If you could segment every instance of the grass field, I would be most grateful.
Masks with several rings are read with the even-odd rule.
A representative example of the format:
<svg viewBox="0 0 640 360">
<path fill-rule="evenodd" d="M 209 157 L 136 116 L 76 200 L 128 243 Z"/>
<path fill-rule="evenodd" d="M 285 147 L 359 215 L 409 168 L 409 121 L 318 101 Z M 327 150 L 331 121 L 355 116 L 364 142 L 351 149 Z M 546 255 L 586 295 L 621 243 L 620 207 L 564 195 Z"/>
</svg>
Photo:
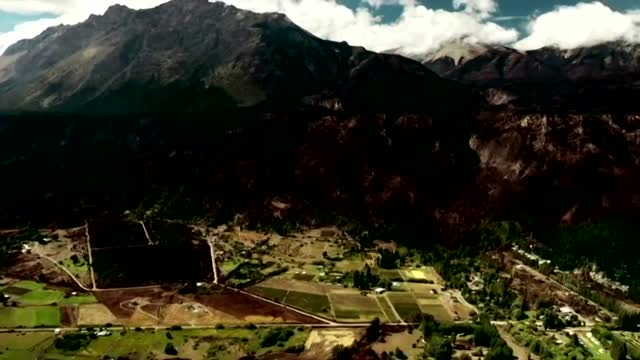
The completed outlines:
<svg viewBox="0 0 640 360">
<path fill-rule="evenodd" d="M 292 291 L 290 291 L 286 297 L 285 302 L 286 304 L 305 310 L 309 311 L 309 312 L 326 316 L 331 316 L 331 306 L 328 297 L 324 295 L 319 295 L 315 294 Z"/>
<path fill-rule="evenodd" d="M 46 285 L 41 283 L 36 282 L 27 280 L 23 280 L 25 281 L 20 281 L 11 285 L 13 286 L 29 290 L 39 290 L 43 289 L 47 286 Z"/>
<path fill-rule="evenodd" d="M 45 332 L 43 333 L 6 333 L 0 334 L 0 360 L 32 360 L 37 358 L 34 355 L 42 352 L 53 344 L 54 336 L 51 332 Z"/>
<path fill-rule="evenodd" d="M 288 291 L 286 290 L 266 287 L 258 286 L 253 286 L 247 289 L 250 292 L 260 296 L 280 302 L 284 300 L 287 295 Z"/>
<path fill-rule="evenodd" d="M 336 319 L 346 321 L 369 321 L 375 318 L 385 319 L 385 317 L 375 298 L 371 296 L 364 296 L 357 293 L 332 293 L 329 295 L 335 313 Z"/>
<path fill-rule="evenodd" d="M 408 321 L 414 316 L 422 313 L 422 311 L 412 294 L 408 293 L 387 293 L 386 296 L 398 314 L 403 320 Z"/>
<path fill-rule="evenodd" d="M 64 298 L 57 303 L 60 305 L 72 305 L 93 304 L 98 303 L 98 300 L 91 294 L 87 294 L 85 295 L 73 296 L 66 298 Z"/>
<path fill-rule="evenodd" d="M 0 327 L 5 328 L 29 327 L 48 326 L 52 327 L 60 325 L 60 311 L 58 307 L 50 306 L 33 306 L 35 307 L 13 308 L 0 308 Z"/>
<path fill-rule="evenodd" d="M 63 299 L 65 294 L 61 291 L 55 290 L 45 290 L 43 289 L 39 290 L 33 290 L 16 298 L 23 305 L 49 305 L 54 304 L 59 302 Z"/>
<path fill-rule="evenodd" d="M 112 336 L 95 338 L 84 348 L 74 352 L 64 352 L 52 346 L 54 335 L 50 333 L 14 333 L 0 334 L 0 359 L 4 360 L 41 359 L 88 359 L 121 358 L 134 359 L 165 358 L 164 349 L 167 344 L 172 344 L 178 352 L 177 358 L 197 360 L 211 359 L 234 360 L 253 353 L 257 356 L 261 356 L 270 352 L 282 352 L 290 346 L 303 346 L 311 332 L 307 329 L 299 329 L 291 328 L 293 335 L 285 342 L 274 346 L 263 348 L 260 343 L 270 330 L 266 329 L 251 330 L 243 328 L 218 329 L 217 330 L 153 331 L 149 330 L 137 331 L 114 332 Z"/>
</svg>

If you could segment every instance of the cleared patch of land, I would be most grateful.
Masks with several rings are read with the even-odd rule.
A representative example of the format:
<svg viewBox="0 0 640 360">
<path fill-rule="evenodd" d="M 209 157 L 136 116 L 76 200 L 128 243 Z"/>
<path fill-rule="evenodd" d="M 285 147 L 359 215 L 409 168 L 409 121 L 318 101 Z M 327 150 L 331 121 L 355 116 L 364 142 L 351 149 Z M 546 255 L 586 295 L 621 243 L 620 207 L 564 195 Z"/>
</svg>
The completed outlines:
<svg viewBox="0 0 640 360">
<path fill-rule="evenodd" d="M 319 330 L 312 330 L 305 344 L 309 358 L 316 359 L 330 359 L 332 355 L 332 350 L 339 345 L 347 347 L 355 343 L 361 336 L 360 331 L 352 329 L 323 329 Z"/>
</svg>

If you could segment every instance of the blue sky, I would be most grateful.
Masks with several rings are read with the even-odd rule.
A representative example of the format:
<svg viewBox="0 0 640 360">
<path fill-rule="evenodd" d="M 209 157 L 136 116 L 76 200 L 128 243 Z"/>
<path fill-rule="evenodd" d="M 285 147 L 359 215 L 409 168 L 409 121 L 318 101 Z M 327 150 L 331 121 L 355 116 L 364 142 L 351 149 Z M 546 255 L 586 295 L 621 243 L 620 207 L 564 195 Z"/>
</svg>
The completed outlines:
<svg viewBox="0 0 640 360">
<path fill-rule="evenodd" d="M 577 0 L 498 0 L 498 12 L 494 14 L 494 18 L 500 23 L 510 27 L 516 27 L 520 29 L 524 29 L 528 18 L 532 16 L 550 11 L 559 6 L 570 6 L 581 2 Z M 614 10 L 623 11 L 631 9 L 640 9 L 640 0 L 608 0 L 603 2 Z M 402 7 L 394 5 L 383 6 L 376 10 L 376 14 L 380 15 L 387 21 L 394 21 L 402 14 Z M 453 2 L 450 0 L 419 0 L 418 2 L 430 8 L 443 9 L 453 11 Z M 355 8 L 361 4 L 361 0 L 341 0 L 340 2 L 350 7 Z M 505 19 L 503 18 L 518 17 L 513 19 Z"/>
<path fill-rule="evenodd" d="M 23 14 L 13 13 L 5 11 L 0 11 L 0 32 L 4 32 L 12 30 L 17 24 L 25 22 L 39 19 L 44 18 L 54 18 L 56 15 L 48 13 L 34 14 Z"/>
<path fill-rule="evenodd" d="M 255 11 L 283 12 L 297 24 L 322 38 L 338 41 L 346 41 L 353 45 L 363 46 L 376 51 L 396 50 L 405 54 L 424 54 L 454 40 L 506 45 L 525 50 L 548 46 L 571 48 L 616 40 L 623 40 L 640 43 L 640 0 L 495 0 L 221 0 L 238 7 Z M 6 1 L 0 0 L 0 54 L 8 46 L 21 39 L 34 37 L 48 27 L 61 24 L 73 24 L 83 21 L 91 14 L 101 14 L 111 5 L 118 3 L 137 9 L 156 6 L 168 0 L 28 0 Z M 463 4 L 454 9 L 454 3 Z M 367 4 L 378 4 L 377 8 Z"/>
<path fill-rule="evenodd" d="M 536 14 L 543 13 L 551 10 L 558 6 L 567 5 L 575 5 L 580 1 L 574 0 L 498 0 L 499 10 L 494 16 L 498 22 L 506 26 L 522 28 L 526 23 L 527 18 Z M 53 18 L 57 15 L 50 13 L 30 14 L 26 15 L 13 12 L 3 11 L 1 1 L 0 2 L 0 32 L 10 31 L 17 24 L 27 21 L 42 18 Z M 403 8 L 397 5 L 387 5 L 374 10 L 375 14 L 381 16 L 388 22 L 394 21 L 401 15 Z M 623 11 L 635 8 L 640 8 L 640 0 L 608 0 L 603 2 L 615 10 Z M 430 8 L 444 9 L 453 11 L 452 0 L 418 0 L 418 2 Z M 338 0 L 338 2 L 355 9 L 362 5 L 362 0 Z M 515 19 L 501 19 L 505 17 L 519 17 Z"/>
</svg>

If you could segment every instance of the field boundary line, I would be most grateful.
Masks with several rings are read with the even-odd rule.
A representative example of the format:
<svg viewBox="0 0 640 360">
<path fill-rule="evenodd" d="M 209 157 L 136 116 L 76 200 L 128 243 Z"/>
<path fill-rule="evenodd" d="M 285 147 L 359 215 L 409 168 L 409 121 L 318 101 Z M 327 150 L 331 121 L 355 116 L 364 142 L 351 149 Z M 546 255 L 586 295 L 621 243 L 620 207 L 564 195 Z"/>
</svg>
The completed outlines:
<svg viewBox="0 0 640 360">
<path fill-rule="evenodd" d="M 388 321 L 392 321 L 391 320 L 389 316 L 384 309 L 384 308 L 380 302 L 380 301 L 376 295 L 375 297 L 376 301 L 382 313 Z"/>
<path fill-rule="evenodd" d="M 97 290 L 93 266 L 92 250 L 90 242 L 89 224 L 85 219 L 85 230 L 87 246 L 87 250 L 89 257 L 89 266 L 93 290 Z"/>
<path fill-rule="evenodd" d="M 299 309 L 290 305 L 286 304 L 279 303 L 258 295 L 236 288 L 231 288 L 238 292 L 247 295 L 278 306 L 286 308 L 290 310 L 306 316 L 323 322 L 330 325 L 336 325 L 337 323 L 316 315 Z"/>
<path fill-rule="evenodd" d="M 399 322 L 404 323 L 404 320 L 399 314 L 395 308 L 393 304 L 389 299 L 385 293 L 384 298 L 385 300 L 389 305 L 394 313 L 394 315 L 396 318 L 396 320 L 401 321 Z M 418 305 L 421 311 L 422 311 L 422 308 L 421 308 L 419 303 L 416 302 Z"/>
</svg>

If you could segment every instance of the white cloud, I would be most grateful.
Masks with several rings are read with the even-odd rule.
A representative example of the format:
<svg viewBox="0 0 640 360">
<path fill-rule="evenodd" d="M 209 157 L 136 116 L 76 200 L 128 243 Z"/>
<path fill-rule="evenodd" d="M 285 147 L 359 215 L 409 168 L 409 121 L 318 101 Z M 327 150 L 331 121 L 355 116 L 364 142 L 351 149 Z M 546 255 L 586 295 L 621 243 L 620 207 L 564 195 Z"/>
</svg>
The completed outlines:
<svg viewBox="0 0 640 360">
<path fill-rule="evenodd" d="M 283 12 L 296 23 L 319 37 L 337 41 L 346 41 L 353 45 L 363 46 L 376 51 L 399 49 L 407 54 L 427 52 L 439 47 L 442 43 L 455 39 L 462 38 L 489 43 L 509 43 L 517 40 L 518 34 L 516 30 L 506 28 L 486 20 L 483 14 L 493 10 L 489 4 L 493 0 L 462 0 L 461 4 L 466 10 L 453 12 L 431 9 L 412 0 L 362 0 L 375 6 L 394 3 L 403 6 L 403 13 L 395 23 L 383 23 L 382 19 L 374 15 L 370 9 L 364 7 L 354 10 L 338 3 L 334 0 L 227 0 L 226 2 L 235 6 L 259 12 Z M 61 14 L 58 18 L 50 20 L 41 20 L 20 24 L 11 32 L 0 34 L 0 53 L 17 40 L 32 37 L 49 26 L 62 23 L 73 24 L 84 20 L 91 14 L 101 14 L 111 5 L 118 3 L 134 8 L 146 8 L 158 5 L 167 0 L 0 0 L 0 10 L 26 11 L 31 8 Z"/>
<path fill-rule="evenodd" d="M 453 0 L 453 5 L 455 9 L 464 8 L 468 12 L 478 15 L 483 18 L 487 18 L 498 10 L 498 5 L 496 0 Z"/>
<path fill-rule="evenodd" d="M 378 8 L 385 5 L 399 5 L 412 4 L 416 1 L 412 0 L 361 0 L 361 3 L 368 4 L 368 5 L 377 9 Z"/>
<path fill-rule="evenodd" d="M 564 49 L 568 49 L 585 46 L 589 46 L 609 41 L 624 40 L 631 42 L 640 42 L 640 12 L 636 11 L 622 12 L 615 11 L 599 2 L 581 3 L 574 6 L 563 6 L 549 12 L 539 15 L 528 24 L 529 35 L 513 45 L 517 48 L 524 50 L 534 49 L 546 46 L 554 46 Z"/>
<path fill-rule="evenodd" d="M 504 43 L 516 41 L 519 35 L 516 30 L 505 28 L 494 23 L 484 21 L 475 12 L 435 10 L 408 0 L 383 0 L 386 4 L 393 2 L 403 5 L 403 12 L 399 19 L 392 23 L 383 23 L 381 19 L 373 15 L 369 10 L 362 8 L 355 11 L 332 0 L 281 0 L 277 1 L 261 0 L 227 0 L 227 2 L 237 6 L 255 11 L 265 11 L 284 12 L 294 22 L 320 37 L 337 41 L 346 41 L 353 45 L 360 45 L 376 51 L 382 51 L 390 49 L 399 49 L 406 54 L 423 53 L 437 48 L 444 42 L 460 38 L 490 43 Z M 370 4 L 381 3 L 382 0 L 367 0 Z"/>
</svg>

